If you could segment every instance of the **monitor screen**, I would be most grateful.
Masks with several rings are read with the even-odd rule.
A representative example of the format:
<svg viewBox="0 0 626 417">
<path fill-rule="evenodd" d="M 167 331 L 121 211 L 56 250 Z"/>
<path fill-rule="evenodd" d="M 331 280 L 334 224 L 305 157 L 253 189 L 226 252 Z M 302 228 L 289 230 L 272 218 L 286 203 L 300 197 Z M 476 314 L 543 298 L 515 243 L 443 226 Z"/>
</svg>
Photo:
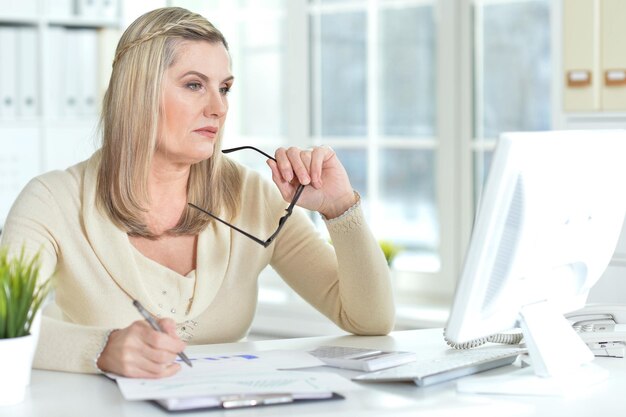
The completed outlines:
<svg viewBox="0 0 626 417">
<path fill-rule="evenodd" d="M 621 231 L 626 209 L 626 131 L 553 131 L 504 133 L 498 142 L 476 216 L 473 230 L 446 331 L 446 337 L 457 344 L 522 326 L 526 343 L 533 338 L 532 332 L 552 333 L 551 322 L 548 318 L 524 325 L 524 311 L 536 305 L 544 306 L 539 314 L 549 316 L 544 307 L 558 315 L 583 307 L 590 289 L 603 273 L 613 255 Z"/>
</svg>

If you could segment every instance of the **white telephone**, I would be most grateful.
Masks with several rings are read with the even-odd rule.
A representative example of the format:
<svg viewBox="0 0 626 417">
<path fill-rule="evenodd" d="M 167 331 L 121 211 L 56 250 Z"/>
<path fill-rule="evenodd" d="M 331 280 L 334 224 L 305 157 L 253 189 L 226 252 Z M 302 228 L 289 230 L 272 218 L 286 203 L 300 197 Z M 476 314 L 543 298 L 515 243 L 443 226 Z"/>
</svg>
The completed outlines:
<svg viewBox="0 0 626 417">
<path fill-rule="evenodd" d="M 588 304 L 584 308 L 564 315 L 574 329 L 597 357 L 613 357 L 622 358 L 626 357 L 626 305 L 612 304 Z M 522 333 L 510 333 L 508 334 L 498 334 L 460 344 L 453 343 L 446 338 L 447 344 L 456 349 L 470 349 L 484 344 L 488 342 L 511 344 L 518 344 L 523 341 Z"/>
<path fill-rule="evenodd" d="M 596 304 L 589 304 L 582 309 L 569 313 L 565 315 L 577 332 L 587 344 L 595 356 L 610 357 L 617 357 L 622 358 L 626 356 L 626 305 Z"/>
</svg>

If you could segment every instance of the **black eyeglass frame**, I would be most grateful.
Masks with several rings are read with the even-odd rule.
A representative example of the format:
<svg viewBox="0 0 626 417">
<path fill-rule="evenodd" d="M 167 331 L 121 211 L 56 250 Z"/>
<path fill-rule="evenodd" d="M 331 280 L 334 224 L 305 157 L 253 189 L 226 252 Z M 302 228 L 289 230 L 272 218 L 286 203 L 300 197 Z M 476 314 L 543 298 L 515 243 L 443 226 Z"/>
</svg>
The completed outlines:
<svg viewBox="0 0 626 417">
<path fill-rule="evenodd" d="M 305 185 L 300 184 L 297 188 L 290 204 L 285 210 L 286 214 L 279 219 L 277 229 L 272 233 L 270 237 L 265 240 L 263 240 L 223 220 L 204 209 L 203 209 L 192 203 L 188 203 L 188 205 L 204 213 L 214 219 L 237 231 L 247 237 L 266 248 L 273 242 L 283 227 L 287 220 L 291 215 L 296 204 L 301 195 Z M 263 155 L 269 159 L 276 161 L 276 159 L 261 150 L 251 146 L 242 146 L 222 150 L 222 153 L 226 154 L 247 149 L 253 150 Z"/>
</svg>

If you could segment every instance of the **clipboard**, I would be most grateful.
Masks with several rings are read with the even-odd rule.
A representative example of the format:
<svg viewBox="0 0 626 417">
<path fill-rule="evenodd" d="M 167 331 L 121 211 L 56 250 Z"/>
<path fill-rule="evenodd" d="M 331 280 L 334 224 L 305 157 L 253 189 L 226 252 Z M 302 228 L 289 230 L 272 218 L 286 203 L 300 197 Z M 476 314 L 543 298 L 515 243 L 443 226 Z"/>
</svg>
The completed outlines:
<svg viewBox="0 0 626 417">
<path fill-rule="evenodd" d="M 253 394 L 193 397 L 160 399 L 152 401 L 166 411 L 171 412 L 180 412 L 202 410 L 222 410 L 243 408 L 301 403 L 324 400 L 340 400 L 345 398 L 343 396 L 333 392 L 315 392 L 311 393 L 299 393 L 295 394 L 283 393 Z"/>
</svg>

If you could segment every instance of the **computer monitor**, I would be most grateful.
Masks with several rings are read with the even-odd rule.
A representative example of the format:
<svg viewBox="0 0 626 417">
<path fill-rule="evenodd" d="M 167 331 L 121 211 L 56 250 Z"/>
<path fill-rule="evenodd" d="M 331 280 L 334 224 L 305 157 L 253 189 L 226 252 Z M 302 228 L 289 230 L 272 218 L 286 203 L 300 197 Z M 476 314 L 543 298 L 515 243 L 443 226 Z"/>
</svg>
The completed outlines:
<svg viewBox="0 0 626 417">
<path fill-rule="evenodd" d="M 626 206 L 626 131 L 561 131 L 504 133 L 498 141 L 479 206 L 469 245 L 446 330 L 446 338 L 458 344 L 515 328 L 521 328 L 531 357 L 535 374 L 544 377 L 568 374 L 579 365 L 593 360 L 592 353 L 570 327 L 563 314 L 583 307 L 590 289 L 603 273 L 612 257 L 622 228 Z"/>
</svg>

